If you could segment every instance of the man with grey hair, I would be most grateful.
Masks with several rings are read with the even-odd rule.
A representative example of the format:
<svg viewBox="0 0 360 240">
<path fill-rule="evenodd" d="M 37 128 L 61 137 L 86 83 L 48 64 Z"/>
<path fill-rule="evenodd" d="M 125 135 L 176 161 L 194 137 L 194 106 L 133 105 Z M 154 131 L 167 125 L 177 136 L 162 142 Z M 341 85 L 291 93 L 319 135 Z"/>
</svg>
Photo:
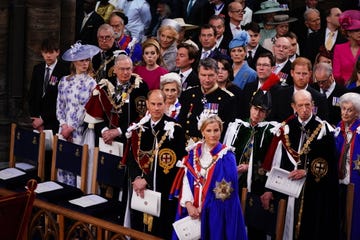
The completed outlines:
<svg viewBox="0 0 360 240">
<path fill-rule="evenodd" d="M 298 41 L 300 49 L 300 56 L 304 53 L 306 46 L 307 39 L 311 33 L 319 31 L 321 26 L 321 19 L 319 10 L 318 10 L 314 8 L 308 8 L 304 13 L 304 21 L 299 23 L 293 31 L 295 32 L 298 37 Z"/>
<path fill-rule="evenodd" d="M 101 50 L 98 54 L 93 57 L 92 61 L 95 72 L 97 82 L 103 78 L 107 79 L 116 76 L 113 74 L 114 58 L 114 51 L 118 50 L 118 49 L 115 43 L 115 34 L 113 28 L 108 24 L 104 24 L 99 27 L 97 33 L 97 37 L 98 45 Z"/>
<path fill-rule="evenodd" d="M 325 63 L 319 63 L 315 65 L 313 74 L 314 80 L 313 88 L 319 91 L 326 96 L 328 107 L 329 112 L 329 116 L 328 120 L 334 127 L 338 124 L 341 119 L 340 109 L 339 102 L 339 98 L 348 91 L 344 86 L 337 84 L 332 73 L 332 65 Z"/>
<path fill-rule="evenodd" d="M 338 197 L 338 186 L 337 165 L 334 140 L 330 125 L 313 114 L 314 104 L 312 100 L 312 94 L 305 89 L 301 89 L 294 93 L 293 97 L 293 101 L 291 105 L 295 113 L 280 125 L 282 126 L 275 133 L 270 149 L 266 155 L 263 166 L 266 171 L 273 170 L 277 168 L 288 171 L 287 178 L 295 182 L 302 188 L 298 197 L 291 196 L 284 191 L 279 191 L 273 190 L 278 194 L 273 194 L 274 197 L 278 196 L 287 200 L 287 208 L 285 220 L 284 239 L 330 239 L 339 236 Z M 273 197 L 267 197 L 268 201 Z"/>
<path fill-rule="evenodd" d="M 291 69 L 291 62 L 289 59 L 289 55 L 291 44 L 289 40 L 285 37 L 280 37 L 275 40 L 275 45 L 274 43 L 273 49 L 275 60 L 275 66 L 273 70 L 274 73 L 278 75 L 283 86 L 284 85 L 293 85 L 293 81 L 292 77 L 290 73 Z"/>
<path fill-rule="evenodd" d="M 145 115 L 146 111 L 146 97 L 149 90 L 146 83 L 137 75 L 132 73 L 133 65 L 131 58 L 122 54 L 116 57 L 114 67 L 114 72 L 116 76 L 115 80 L 111 81 L 102 78 L 94 90 L 93 89 L 92 95 L 85 107 L 86 111 L 84 122 L 89 123 L 89 128 L 94 128 L 95 132 L 95 145 L 99 146 L 100 137 L 104 143 L 110 145 L 115 141 L 122 143 L 125 150 L 127 142 L 125 134 L 128 127 L 131 123 L 136 121 Z M 101 189 L 101 194 L 104 195 L 106 191 L 112 193 L 112 198 L 121 201 L 121 212 L 118 213 L 119 223 L 124 220 L 126 206 L 127 192 L 127 180 L 125 177 L 122 183 L 122 188 L 112 187 L 112 191 L 108 191 L 108 185 Z M 119 162 L 122 160 L 119 157 Z"/>
<path fill-rule="evenodd" d="M 86 106 L 87 115 L 87 119 L 95 121 L 95 131 L 98 137 L 102 137 L 105 143 L 110 144 L 115 140 L 122 140 L 126 142 L 124 134 L 127 128 L 131 123 L 144 116 L 146 112 L 146 105 L 145 103 L 148 90 L 147 84 L 137 75 L 132 73 L 133 67 L 131 58 L 126 55 L 121 54 L 115 59 L 114 72 L 116 79 L 112 80 L 103 79 L 99 82 Z"/>
<path fill-rule="evenodd" d="M 343 43 L 348 41 L 344 35 L 339 30 L 340 28 L 339 17 L 342 12 L 339 8 L 335 7 L 331 7 L 325 11 L 326 21 L 326 26 L 322 28 L 318 31 L 310 34 L 307 40 L 305 51 L 304 50 L 303 55 L 310 59 L 313 64 L 320 47 L 323 46 L 329 51 L 333 51 L 335 44 Z"/>
<path fill-rule="evenodd" d="M 185 131 L 186 136 L 189 141 L 190 137 L 195 142 L 202 137 L 200 132 L 197 128 L 198 119 L 201 113 L 204 112 L 216 114 L 224 121 L 224 134 L 226 131 L 226 127 L 229 122 L 234 120 L 237 115 L 238 110 L 236 109 L 236 105 L 234 95 L 230 92 L 226 90 L 222 90 L 217 84 L 216 82 L 218 75 L 218 68 L 217 61 L 211 58 L 206 58 L 202 60 L 201 59 L 198 68 L 198 74 L 200 82 L 200 86 L 193 87 L 183 92 L 180 98 L 181 108 L 178 120 Z"/>
</svg>

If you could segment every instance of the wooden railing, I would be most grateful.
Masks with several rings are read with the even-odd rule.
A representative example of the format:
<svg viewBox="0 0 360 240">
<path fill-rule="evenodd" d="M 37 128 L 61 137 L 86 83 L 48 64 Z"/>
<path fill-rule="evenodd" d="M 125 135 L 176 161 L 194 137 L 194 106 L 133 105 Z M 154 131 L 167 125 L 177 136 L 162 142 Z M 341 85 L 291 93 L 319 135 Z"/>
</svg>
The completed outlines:
<svg viewBox="0 0 360 240">
<path fill-rule="evenodd" d="M 28 239 L 45 240 L 49 239 L 60 240 L 68 239 L 85 240 L 116 240 L 118 239 L 125 240 L 129 238 L 141 240 L 156 240 L 160 238 L 131 229 L 122 226 L 114 223 L 79 212 L 54 204 L 39 199 L 35 199 L 33 212 L 28 229 Z M 7 195 L 15 193 L 6 189 L 0 188 L 0 195 Z"/>
</svg>

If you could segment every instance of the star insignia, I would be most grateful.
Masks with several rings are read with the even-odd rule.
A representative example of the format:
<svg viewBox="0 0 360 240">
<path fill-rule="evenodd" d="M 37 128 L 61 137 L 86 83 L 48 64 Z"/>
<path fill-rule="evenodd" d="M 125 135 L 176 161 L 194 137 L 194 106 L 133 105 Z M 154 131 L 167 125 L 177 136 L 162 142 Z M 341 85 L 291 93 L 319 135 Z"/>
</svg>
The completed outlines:
<svg viewBox="0 0 360 240">
<path fill-rule="evenodd" d="M 354 170 L 359 170 L 360 172 L 360 155 L 357 155 L 357 160 L 353 161 L 355 165 Z"/>
<path fill-rule="evenodd" d="M 216 182 L 216 186 L 213 190 L 213 191 L 215 194 L 216 199 L 220 199 L 223 201 L 229 198 L 234 189 L 231 187 L 232 183 L 230 182 L 226 182 L 224 178 L 223 178 L 221 182 Z"/>
</svg>

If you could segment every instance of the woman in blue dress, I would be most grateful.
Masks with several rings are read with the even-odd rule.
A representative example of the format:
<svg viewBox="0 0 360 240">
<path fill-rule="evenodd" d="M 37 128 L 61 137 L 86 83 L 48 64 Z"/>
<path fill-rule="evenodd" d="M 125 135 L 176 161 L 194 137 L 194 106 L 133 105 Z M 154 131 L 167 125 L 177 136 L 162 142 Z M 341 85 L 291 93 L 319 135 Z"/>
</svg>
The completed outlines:
<svg viewBox="0 0 360 240">
<path fill-rule="evenodd" d="M 229 44 L 230 57 L 231 57 L 233 63 L 233 67 L 234 77 L 233 83 L 239 87 L 239 88 L 243 89 L 246 84 L 247 83 L 255 81 L 257 76 L 256 71 L 250 67 L 245 59 L 247 52 L 246 47 L 248 43 L 250 38 L 249 34 L 245 31 L 241 31 L 238 35 L 234 36 L 234 37 Z"/>
<path fill-rule="evenodd" d="M 223 128 L 221 119 L 216 114 L 202 114 L 198 123 L 198 128 L 201 132 L 203 136 L 203 140 L 196 143 L 192 146 L 188 146 L 188 155 L 182 160 L 183 168 L 179 171 L 177 180 L 183 185 L 180 190 L 179 203 L 180 207 L 178 213 L 179 219 L 189 215 L 192 219 L 199 219 L 201 222 L 201 239 L 229 239 L 246 240 L 247 238 L 238 192 L 237 175 L 235 156 L 231 148 L 219 142 L 221 134 Z"/>
</svg>

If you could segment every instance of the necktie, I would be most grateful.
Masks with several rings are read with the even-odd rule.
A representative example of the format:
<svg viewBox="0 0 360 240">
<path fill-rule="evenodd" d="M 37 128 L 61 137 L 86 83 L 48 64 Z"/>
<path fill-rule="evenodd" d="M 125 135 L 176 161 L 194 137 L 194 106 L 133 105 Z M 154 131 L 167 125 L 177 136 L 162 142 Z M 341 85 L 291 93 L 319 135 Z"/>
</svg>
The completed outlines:
<svg viewBox="0 0 360 240">
<path fill-rule="evenodd" d="M 325 44 L 326 49 L 330 51 L 332 49 L 333 45 L 333 37 L 335 33 L 333 32 L 329 32 L 328 37 Z"/>
<path fill-rule="evenodd" d="M 300 152 L 303 146 L 304 142 L 306 138 L 306 133 L 305 124 L 306 126 L 305 122 L 302 122 L 301 125 L 300 130 L 301 128 L 301 134 L 299 143 L 298 152 Z"/>
<path fill-rule="evenodd" d="M 327 99 L 327 93 L 326 95 L 327 91 L 328 90 L 323 90 L 323 93 Z"/>
<path fill-rule="evenodd" d="M 191 9 L 193 5 L 194 0 L 190 0 L 187 7 L 187 14 L 189 17 Z"/>
<path fill-rule="evenodd" d="M 238 30 L 241 30 L 241 27 L 239 26 L 234 27 Z"/>
<path fill-rule="evenodd" d="M 202 52 L 201 60 L 202 59 L 203 59 L 207 58 L 209 54 L 208 55 L 208 51 L 206 51 Z"/>
<path fill-rule="evenodd" d="M 43 96 L 45 95 L 47 87 L 49 82 L 50 76 L 50 68 L 48 67 L 46 67 L 46 69 L 43 85 Z"/>
<path fill-rule="evenodd" d="M 248 52 L 248 56 L 247 60 L 248 64 L 251 64 L 253 60 L 252 53 L 252 52 L 250 49 Z"/>
</svg>

